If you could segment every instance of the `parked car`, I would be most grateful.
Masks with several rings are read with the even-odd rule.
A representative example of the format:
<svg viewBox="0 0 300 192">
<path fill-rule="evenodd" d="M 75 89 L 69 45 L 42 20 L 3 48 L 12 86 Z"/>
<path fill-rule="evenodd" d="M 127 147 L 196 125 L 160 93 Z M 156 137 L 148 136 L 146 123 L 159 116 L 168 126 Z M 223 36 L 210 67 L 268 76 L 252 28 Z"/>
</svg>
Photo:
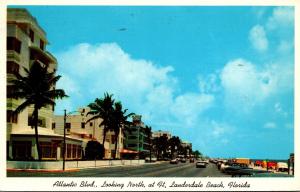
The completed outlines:
<svg viewBox="0 0 300 192">
<path fill-rule="evenodd" d="M 181 163 L 186 163 L 186 159 L 185 158 L 181 158 L 180 162 L 181 160 Z"/>
<path fill-rule="evenodd" d="M 179 162 L 177 158 L 172 159 L 170 160 L 170 164 L 178 164 Z"/>
<path fill-rule="evenodd" d="M 151 157 L 151 162 L 156 162 L 157 160 L 157 158 L 155 157 Z M 150 162 L 150 157 L 146 157 L 145 160 L 146 162 Z"/>
<path fill-rule="evenodd" d="M 288 172 L 288 164 L 285 162 L 278 162 L 276 166 L 276 170 L 282 172 Z"/>
<path fill-rule="evenodd" d="M 238 166 L 234 165 L 235 166 L 229 166 L 224 168 L 223 171 L 224 173 L 234 176 L 249 175 L 249 169 L 253 169 L 251 168 Z"/>
<path fill-rule="evenodd" d="M 197 161 L 196 166 L 196 168 L 206 168 L 207 164 L 205 161 Z"/>
</svg>

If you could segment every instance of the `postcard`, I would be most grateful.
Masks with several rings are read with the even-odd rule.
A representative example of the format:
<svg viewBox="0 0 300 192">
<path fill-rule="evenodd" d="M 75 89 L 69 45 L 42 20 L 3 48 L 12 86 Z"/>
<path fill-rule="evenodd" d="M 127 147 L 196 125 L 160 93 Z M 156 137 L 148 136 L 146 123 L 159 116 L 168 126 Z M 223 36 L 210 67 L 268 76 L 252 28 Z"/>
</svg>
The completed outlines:
<svg viewBox="0 0 300 192">
<path fill-rule="evenodd" d="M 255 190 L 292 191 L 299 190 L 299 169 L 297 165 L 299 132 L 297 116 L 299 116 L 298 61 L 296 51 L 299 44 L 296 19 L 299 14 L 298 6 L 293 0 L 268 3 L 255 2 L 251 5 L 239 2 L 202 2 L 189 1 L 139 2 L 135 1 L 115 2 L 90 1 L 84 2 L 52 1 L 33 1 L 23 2 L 10 0 L 1 2 L 1 67 L 3 92 L 1 96 L 3 103 L 1 120 L 2 154 L 0 190 L 13 191 L 175 191 L 250 191 Z"/>
</svg>

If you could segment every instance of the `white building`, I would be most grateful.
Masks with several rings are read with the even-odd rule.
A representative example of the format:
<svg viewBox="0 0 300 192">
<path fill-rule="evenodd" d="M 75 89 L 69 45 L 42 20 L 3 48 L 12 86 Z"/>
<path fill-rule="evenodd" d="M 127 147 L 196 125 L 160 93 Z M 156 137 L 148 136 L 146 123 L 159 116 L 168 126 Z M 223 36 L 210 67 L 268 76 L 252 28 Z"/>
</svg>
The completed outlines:
<svg viewBox="0 0 300 192">
<path fill-rule="evenodd" d="M 94 116 L 86 114 L 91 110 L 88 106 L 83 108 L 79 108 L 76 112 L 72 112 L 69 115 L 67 111 L 66 120 L 66 134 L 69 137 L 81 139 L 83 140 L 82 147 L 84 150 L 89 140 L 95 140 L 102 144 L 103 144 L 103 126 L 100 126 L 102 119 L 96 119 L 89 122 L 86 122 Z M 115 151 L 115 133 L 110 131 L 106 133 L 104 145 L 105 153 L 104 158 L 108 159 L 112 158 Z M 63 134 L 64 120 L 64 115 L 55 115 L 55 132 L 58 134 Z M 121 131 L 118 139 L 117 150 L 116 158 L 120 158 L 120 153 L 123 149 L 123 143 L 124 137 Z"/>
<path fill-rule="evenodd" d="M 24 76 L 25 74 L 23 68 L 29 69 L 29 68 L 33 61 L 37 61 L 48 67 L 49 72 L 55 71 L 57 67 L 57 59 L 46 50 L 46 46 L 48 43 L 45 32 L 38 24 L 36 20 L 26 9 L 8 8 L 7 11 L 7 91 L 9 94 L 12 90 L 10 80 L 14 78 L 13 72 L 17 72 Z M 35 137 L 35 132 L 31 125 L 30 121 L 33 110 L 33 107 L 29 107 L 17 115 L 12 113 L 24 100 L 18 100 L 11 98 L 7 98 L 7 159 L 26 160 L 38 158 Z M 62 159 L 63 136 L 55 133 L 52 127 L 54 106 L 48 106 L 39 110 L 39 126 L 38 124 L 39 141 L 41 148 L 41 155 L 42 159 Z M 70 158 L 81 158 L 81 139 L 67 137 L 67 143 L 72 151 L 70 154 Z"/>
</svg>

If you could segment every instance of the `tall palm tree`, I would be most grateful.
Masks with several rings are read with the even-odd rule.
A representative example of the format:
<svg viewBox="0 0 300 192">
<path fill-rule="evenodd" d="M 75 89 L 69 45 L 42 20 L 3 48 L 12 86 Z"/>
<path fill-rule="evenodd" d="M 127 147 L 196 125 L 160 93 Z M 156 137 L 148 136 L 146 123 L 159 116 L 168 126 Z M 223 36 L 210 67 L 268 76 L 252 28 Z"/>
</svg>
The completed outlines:
<svg viewBox="0 0 300 192">
<path fill-rule="evenodd" d="M 169 142 L 169 145 L 171 149 L 171 154 L 172 158 L 173 158 L 175 150 L 178 150 L 180 145 L 181 145 L 181 142 L 178 136 L 174 136 L 170 138 L 168 142 Z"/>
<path fill-rule="evenodd" d="M 102 121 L 99 127 L 103 126 L 104 127 L 103 132 L 103 141 L 102 143 L 104 147 L 104 144 L 107 132 L 113 128 L 109 126 L 113 123 L 112 122 L 113 106 L 115 101 L 112 98 L 113 95 L 112 94 L 104 93 L 104 98 L 98 99 L 100 98 L 96 98 L 94 102 L 89 104 L 88 107 L 92 110 L 87 113 L 88 116 L 90 114 L 94 116 L 92 117 L 85 122 L 87 123 L 95 119 L 102 119 Z"/>
<path fill-rule="evenodd" d="M 18 73 L 14 74 L 16 78 L 11 81 L 13 88 L 13 92 L 8 96 L 13 98 L 20 99 L 25 99 L 25 101 L 16 108 L 14 112 L 19 113 L 28 107 L 32 105 L 34 108 L 32 116 L 33 123 L 35 131 L 35 137 L 37 149 L 38 156 L 38 160 L 41 160 L 41 151 L 39 143 L 38 130 L 38 116 L 39 110 L 43 107 L 50 105 L 55 106 L 55 99 L 68 97 L 62 89 L 55 89 L 55 85 L 61 76 L 56 76 L 55 72 L 48 72 L 48 66 L 42 66 L 38 61 L 34 61 L 31 66 L 29 70 L 24 67 L 25 74 L 27 75 L 23 76 Z"/>
<path fill-rule="evenodd" d="M 134 113 L 130 113 L 126 115 L 128 109 L 123 110 L 123 107 L 121 102 L 116 102 L 114 105 L 114 107 L 112 115 L 112 127 L 115 134 L 115 147 L 114 160 L 116 157 L 117 151 L 118 139 L 120 135 L 120 131 L 124 134 L 126 133 L 128 126 L 129 122 L 126 120 L 133 115 L 134 115 Z"/>
</svg>

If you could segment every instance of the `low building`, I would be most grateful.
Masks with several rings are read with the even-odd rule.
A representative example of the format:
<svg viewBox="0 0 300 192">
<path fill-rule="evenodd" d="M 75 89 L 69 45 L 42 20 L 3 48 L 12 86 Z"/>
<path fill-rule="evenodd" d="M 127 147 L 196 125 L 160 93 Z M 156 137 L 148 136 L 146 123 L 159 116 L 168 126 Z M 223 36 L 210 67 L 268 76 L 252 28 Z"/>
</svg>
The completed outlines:
<svg viewBox="0 0 300 192">
<path fill-rule="evenodd" d="M 14 8 L 8 8 L 7 11 L 7 93 L 11 93 L 12 89 L 11 80 L 15 78 L 13 74 L 17 72 L 23 76 L 26 74 L 23 68 L 29 69 L 32 63 L 36 61 L 48 67 L 49 72 L 54 72 L 57 68 L 57 59 L 45 49 L 48 43 L 45 31 L 40 27 L 37 21 L 26 9 Z M 13 111 L 25 100 L 11 98 L 7 98 L 7 136 L 7 159 L 22 160 L 27 160 L 38 159 L 38 157 L 34 129 L 30 120 L 33 112 L 33 105 L 27 108 L 17 115 Z M 44 160 L 55 160 L 62 159 L 63 140 L 63 136 L 54 132 L 52 127 L 54 106 L 49 105 L 40 109 L 39 111 L 38 124 L 39 143 L 41 148 L 41 158 Z M 66 141 L 72 150 L 70 158 L 81 158 L 81 139 L 68 137 Z"/>
<path fill-rule="evenodd" d="M 162 137 L 160 136 L 165 136 L 169 139 L 170 139 L 172 135 L 171 134 L 170 132 L 166 131 L 158 130 L 160 131 L 155 131 L 152 133 L 152 137 L 155 138 Z"/>
<path fill-rule="evenodd" d="M 80 108 L 76 111 L 70 113 L 66 115 L 66 135 L 69 137 L 81 139 L 83 140 L 82 147 L 84 150 L 89 140 L 90 141 L 93 140 L 103 144 L 103 126 L 100 126 L 102 119 L 95 119 L 91 121 L 86 122 L 94 116 L 86 114 L 90 111 L 90 107 L 83 107 L 85 108 Z M 115 133 L 111 131 L 107 131 L 104 143 L 104 147 L 105 151 L 104 158 L 107 159 L 113 158 L 115 151 Z M 63 134 L 64 128 L 64 115 L 55 115 L 55 132 L 58 134 Z M 117 150 L 116 158 L 120 158 L 120 153 L 123 149 L 123 141 L 124 137 L 121 131 L 118 139 Z"/>
</svg>

